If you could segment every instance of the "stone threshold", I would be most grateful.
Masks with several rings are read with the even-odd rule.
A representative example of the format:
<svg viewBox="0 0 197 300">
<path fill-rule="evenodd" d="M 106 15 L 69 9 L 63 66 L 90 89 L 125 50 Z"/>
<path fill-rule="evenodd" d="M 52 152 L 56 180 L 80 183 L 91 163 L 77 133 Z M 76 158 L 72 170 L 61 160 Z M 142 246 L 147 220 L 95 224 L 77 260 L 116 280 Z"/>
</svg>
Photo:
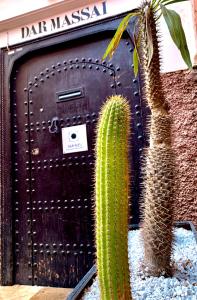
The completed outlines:
<svg viewBox="0 0 197 300">
<path fill-rule="evenodd" d="M 18 285 L 14 285 L 12 286 L 0 286 L 0 300 L 55 300 L 53 299 L 62 300 L 66 300 L 72 289 L 66 288 L 60 288 L 46 287 L 36 286 Z"/>
</svg>

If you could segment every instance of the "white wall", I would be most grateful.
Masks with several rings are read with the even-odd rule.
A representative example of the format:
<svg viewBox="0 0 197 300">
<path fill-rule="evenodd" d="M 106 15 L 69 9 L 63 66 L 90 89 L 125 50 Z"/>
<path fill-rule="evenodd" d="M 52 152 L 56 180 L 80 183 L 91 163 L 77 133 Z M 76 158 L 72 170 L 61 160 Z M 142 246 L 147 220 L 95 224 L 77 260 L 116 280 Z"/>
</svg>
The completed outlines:
<svg viewBox="0 0 197 300">
<path fill-rule="evenodd" d="M 45 7 L 46 7 L 51 4 L 59 2 L 63 2 L 63 0 L 17 0 L 0 0 L 0 21 L 4 20 L 21 15 L 28 12 Z"/>
<path fill-rule="evenodd" d="M 43 20 L 40 16 L 37 21 L 35 17 L 39 15 L 39 10 L 41 16 L 48 16 L 44 19 L 47 23 L 53 17 L 61 16 L 62 18 L 66 15 L 71 15 L 73 11 L 76 11 L 76 7 L 81 8 L 89 7 L 93 9 L 95 3 L 101 9 L 102 2 L 105 0 L 65 0 L 21 0 L 0 0 L 0 47 L 5 47 L 36 38 L 52 33 L 51 31 L 43 32 L 36 35 L 30 35 L 25 38 L 21 38 L 21 27 L 37 25 L 39 20 Z M 170 36 L 165 22 L 161 18 L 160 27 L 161 37 L 162 65 L 162 71 L 165 72 L 173 71 L 187 68 L 180 55 L 173 43 Z M 185 31 L 192 60 L 196 53 L 195 38 L 192 14 L 192 9 L 190 1 L 180 3 L 169 6 L 170 9 L 175 9 L 180 14 Z M 126 0 L 122 1 L 118 0 L 106 0 L 107 12 L 105 15 L 95 16 L 87 20 L 80 21 L 78 24 L 72 24 L 69 28 L 80 26 L 89 22 L 93 22 L 97 20 L 116 15 L 122 12 L 125 12 L 138 6 L 141 0 Z M 55 31 L 60 31 L 69 29 L 63 26 Z M 53 15 L 55 11 L 57 12 L 58 6 L 61 13 Z M 29 24 L 30 20 L 34 20 L 34 21 Z"/>
<path fill-rule="evenodd" d="M 187 68 L 187 67 L 182 59 L 182 58 L 179 51 L 178 51 L 171 38 L 166 24 L 163 18 L 162 18 L 160 23 L 161 35 L 161 50 L 163 61 L 162 66 L 162 70 L 165 72 L 173 71 Z M 184 2 L 168 6 L 169 9 L 172 9 L 176 11 L 181 16 L 182 24 L 183 25 L 192 61 L 195 55 L 197 50 L 196 48 L 194 28 L 193 20 L 192 15 L 192 8 L 191 4 L 189 1 L 185 2 Z"/>
</svg>

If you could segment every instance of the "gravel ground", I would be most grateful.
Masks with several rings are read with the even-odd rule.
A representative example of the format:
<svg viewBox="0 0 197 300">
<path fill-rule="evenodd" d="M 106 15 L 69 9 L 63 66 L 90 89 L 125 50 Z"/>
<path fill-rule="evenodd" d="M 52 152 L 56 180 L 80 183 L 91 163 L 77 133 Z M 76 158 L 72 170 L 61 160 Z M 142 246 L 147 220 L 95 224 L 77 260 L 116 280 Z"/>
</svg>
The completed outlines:
<svg viewBox="0 0 197 300">
<path fill-rule="evenodd" d="M 133 300 L 197 300 L 197 249 L 195 240 L 192 232 L 181 228 L 179 228 L 174 230 L 175 241 L 174 242 L 174 249 L 172 257 L 172 260 L 174 264 L 175 272 L 173 278 L 166 278 L 162 276 L 158 277 L 145 277 L 139 268 L 143 259 L 143 246 L 140 237 L 140 231 L 138 230 L 129 232 L 129 259 L 130 269 L 132 270 L 131 281 Z M 98 281 L 96 279 L 89 290 L 88 290 L 82 300 L 100 300 L 99 294 Z"/>
</svg>

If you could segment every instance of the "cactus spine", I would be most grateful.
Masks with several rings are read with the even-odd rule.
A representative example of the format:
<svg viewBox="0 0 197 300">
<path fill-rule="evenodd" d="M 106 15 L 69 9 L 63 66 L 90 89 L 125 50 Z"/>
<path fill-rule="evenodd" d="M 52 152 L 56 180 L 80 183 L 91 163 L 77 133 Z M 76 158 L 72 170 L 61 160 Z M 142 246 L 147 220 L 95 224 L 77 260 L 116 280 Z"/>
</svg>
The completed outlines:
<svg viewBox="0 0 197 300">
<path fill-rule="evenodd" d="M 141 44 L 141 62 L 144 76 L 145 90 L 145 97 L 151 110 L 150 131 L 150 146 L 147 153 L 145 170 L 143 202 L 144 200 L 144 214 L 143 233 L 145 256 L 145 264 L 148 268 L 150 273 L 157 276 L 164 273 L 167 275 L 171 274 L 170 260 L 172 249 L 172 242 L 173 238 L 172 233 L 173 177 L 174 161 L 171 146 L 171 121 L 169 115 L 162 88 L 160 73 L 160 66 L 159 51 L 157 35 L 156 18 L 149 2 L 145 2 L 142 6 L 141 11 L 141 31 L 142 35 Z M 148 60 L 148 42 L 146 22 L 145 11 L 149 10 L 149 26 L 150 30 L 149 34 L 151 34 L 153 43 L 153 56 L 149 65 Z"/>
<path fill-rule="evenodd" d="M 130 275 L 128 261 L 128 213 L 129 179 L 128 148 L 130 119 L 129 106 L 125 99 L 120 96 L 112 96 L 106 102 L 102 108 L 97 130 L 96 153 L 95 185 L 96 203 L 95 213 L 96 221 L 96 229 L 97 267 L 101 295 L 100 300 L 131 300 L 130 283 Z"/>
</svg>

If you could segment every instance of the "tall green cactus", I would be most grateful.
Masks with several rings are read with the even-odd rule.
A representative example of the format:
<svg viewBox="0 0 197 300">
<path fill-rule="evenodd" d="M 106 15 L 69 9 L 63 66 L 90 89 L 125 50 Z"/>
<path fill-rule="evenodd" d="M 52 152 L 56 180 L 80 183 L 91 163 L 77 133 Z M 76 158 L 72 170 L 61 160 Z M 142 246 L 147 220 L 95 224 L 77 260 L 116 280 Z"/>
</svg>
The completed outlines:
<svg viewBox="0 0 197 300">
<path fill-rule="evenodd" d="M 129 185 L 128 143 L 129 137 L 130 117 L 129 106 L 125 99 L 120 96 L 112 96 L 106 102 L 102 108 L 97 130 L 96 153 L 95 185 L 96 203 L 95 215 L 96 221 L 96 243 L 97 267 L 101 295 L 100 300 L 131 300 L 129 267 L 128 260 L 128 207 Z"/>
</svg>

